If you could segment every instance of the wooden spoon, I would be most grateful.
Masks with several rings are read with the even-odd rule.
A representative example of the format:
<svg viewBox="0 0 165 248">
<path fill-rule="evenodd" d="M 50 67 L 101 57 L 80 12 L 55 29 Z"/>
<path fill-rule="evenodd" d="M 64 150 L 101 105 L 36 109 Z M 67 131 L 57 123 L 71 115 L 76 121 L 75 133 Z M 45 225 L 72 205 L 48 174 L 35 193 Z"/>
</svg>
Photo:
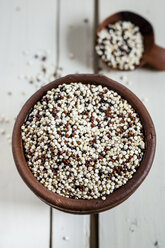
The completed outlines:
<svg viewBox="0 0 165 248">
<path fill-rule="evenodd" d="M 144 38 L 144 53 L 139 65 L 135 66 L 138 67 L 142 67 L 143 65 L 148 64 L 154 68 L 160 70 L 165 70 L 165 49 L 155 44 L 154 30 L 153 29 L 152 25 L 145 19 L 139 15 L 132 12 L 127 11 L 123 11 L 114 14 L 109 17 L 102 22 L 99 26 L 97 30 L 97 34 L 99 32 L 109 24 L 112 24 L 116 22 L 121 20 L 124 21 L 129 21 L 133 23 L 140 28 L 140 32 L 141 32 Z M 118 70 L 120 70 L 119 67 Z"/>
</svg>

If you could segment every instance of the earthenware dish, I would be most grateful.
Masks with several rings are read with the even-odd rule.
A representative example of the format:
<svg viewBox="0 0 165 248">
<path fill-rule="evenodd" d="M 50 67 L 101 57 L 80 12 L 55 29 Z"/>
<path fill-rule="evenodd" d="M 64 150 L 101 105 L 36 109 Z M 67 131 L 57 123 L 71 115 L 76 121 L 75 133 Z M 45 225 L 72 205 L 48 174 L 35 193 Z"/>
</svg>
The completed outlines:
<svg viewBox="0 0 165 248">
<path fill-rule="evenodd" d="M 147 175 L 151 167 L 153 161 L 155 150 L 156 142 L 156 138 L 155 129 L 153 123 L 149 114 L 142 102 L 128 89 L 122 85 L 104 76 L 95 74 L 74 74 L 56 80 L 39 89 L 35 94 L 34 93 L 24 105 L 17 117 L 13 131 L 12 142 L 12 146 L 13 154 L 16 166 L 20 174 L 24 181 L 33 192 L 43 201 L 49 205 L 60 210 L 71 213 L 78 214 L 89 214 L 98 213 L 109 209 L 114 207 L 122 202 L 128 198 L 139 186 L 143 181 Z M 40 100 L 43 95 L 45 95 L 48 90 L 55 88 L 60 84 L 66 83 L 67 84 L 72 82 L 81 82 L 85 84 L 100 84 L 109 88 L 117 92 L 131 104 L 139 115 L 144 128 L 144 132 L 146 148 L 144 154 L 140 167 L 137 170 L 132 179 L 129 180 L 126 184 L 107 196 L 107 199 L 104 201 L 100 199 L 86 200 L 76 199 L 72 199 L 66 198 L 50 191 L 41 184 L 33 175 L 28 166 L 25 158 L 21 135 L 21 127 L 24 122 L 30 111 L 33 107 L 36 102 Z"/>
</svg>

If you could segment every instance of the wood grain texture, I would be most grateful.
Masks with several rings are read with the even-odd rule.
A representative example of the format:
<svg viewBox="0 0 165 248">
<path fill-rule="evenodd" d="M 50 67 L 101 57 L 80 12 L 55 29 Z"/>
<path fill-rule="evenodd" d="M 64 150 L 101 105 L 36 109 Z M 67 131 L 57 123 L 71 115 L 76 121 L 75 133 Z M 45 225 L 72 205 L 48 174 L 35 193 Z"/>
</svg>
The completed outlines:
<svg viewBox="0 0 165 248">
<path fill-rule="evenodd" d="M 63 0 L 60 3 L 60 34 L 59 41 L 60 39 L 59 45 L 60 43 L 59 52 L 60 56 L 59 60 L 59 64 L 63 69 L 64 75 L 75 73 L 93 73 L 93 38 L 94 40 L 93 29 L 94 1 L 92 0 L 90 1 L 86 0 L 82 1 L 72 0 L 67 1 Z M 70 58 L 72 54 L 74 58 Z"/>
<path fill-rule="evenodd" d="M 0 129 L 6 129 L 6 135 L 0 135 L 0 216 L 0 248 L 12 247 L 23 248 L 49 247 L 49 208 L 34 196 L 22 181 L 15 168 L 11 153 L 11 149 L 6 136 L 11 135 L 14 119 L 24 102 L 36 90 L 23 80 L 18 80 L 17 76 L 23 72 L 27 73 L 33 69 L 26 66 L 22 51 L 26 50 L 33 53 L 39 50 L 47 49 L 51 50 L 51 59 L 53 64 L 63 67 L 64 75 L 77 72 L 86 73 L 93 72 L 93 25 L 94 1 L 62 0 L 34 0 L 0 0 L 0 30 L 1 34 L 0 53 L 1 86 L 0 95 L 0 115 L 4 115 L 12 120 L 9 124 L 1 125 Z M 152 169 L 147 179 L 134 195 L 120 206 L 100 215 L 100 248 L 140 248 L 152 247 L 160 248 L 165 247 L 164 231 L 165 227 L 165 217 L 164 212 L 165 206 L 164 155 L 164 141 L 165 137 L 164 130 L 164 114 L 165 103 L 164 99 L 165 85 L 164 81 L 165 73 L 141 69 L 134 72 L 120 72 L 108 71 L 105 67 L 102 73 L 119 81 L 121 75 L 127 76 L 131 85 L 126 85 L 141 98 L 147 97 L 149 101 L 145 103 L 153 119 L 157 132 L 157 149 L 156 158 Z M 154 26 L 156 41 L 160 46 L 165 46 L 164 19 L 164 10 L 165 4 L 163 0 L 154 1 L 148 0 L 143 1 L 127 0 L 123 1 L 119 0 L 112 1 L 99 0 L 99 10 L 100 22 L 108 16 L 118 11 L 125 10 L 134 11 L 147 18 Z M 74 216 L 53 210 L 53 226 L 52 247 L 65 248 L 89 247 L 89 216 Z M 59 41 L 57 37 L 57 2 L 61 3 L 59 28 Z M 73 59 L 68 58 L 71 54 L 75 55 Z M 8 96 L 8 91 L 12 91 L 12 95 Z M 59 51 L 56 47 L 59 42 Z M 24 90 L 26 95 L 21 95 Z M 88 22 L 83 21 L 87 18 Z"/>
<path fill-rule="evenodd" d="M 25 185 L 19 175 L 14 164 L 11 152 L 11 147 L 6 136 L 11 134 L 15 117 L 25 101 L 36 89 L 23 79 L 19 81 L 18 75 L 23 73 L 24 75 L 30 73 L 33 69 L 27 66 L 27 58 L 22 54 L 23 50 L 27 50 L 31 55 L 43 49 L 48 49 L 53 50 L 55 46 L 55 18 L 54 14 L 56 9 L 56 2 L 52 0 L 48 3 L 46 0 L 40 1 L 1 0 L 0 3 L 0 31 L 1 35 L 0 50 L 0 80 L 1 84 L 0 97 L 0 114 L 10 119 L 10 123 L 6 124 L 0 123 L 0 129 L 3 129 L 7 132 L 4 135 L 0 134 L 0 247 L 5 248 L 12 247 L 23 248 L 49 247 L 49 207 L 40 201 Z M 53 53 L 52 60 L 55 60 L 55 53 Z M 13 92 L 11 96 L 7 94 L 9 91 Z"/>
<path fill-rule="evenodd" d="M 100 215 L 100 248 L 107 248 L 111 247 L 116 248 L 126 248 L 165 247 L 164 228 L 165 230 L 165 217 L 164 213 L 165 203 L 165 187 L 164 174 L 165 172 L 163 150 L 165 137 L 164 130 L 164 123 L 165 119 L 163 114 L 162 114 L 165 107 L 165 102 L 164 98 L 165 86 L 164 81 L 165 73 L 151 70 L 147 68 L 137 70 L 133 72 L 118 72 L 110 71 L 102 65 L 100 66 L 104 68 L 101 73 L 122 82 L 121 77 L 125 77 L 126 79 L 124 84 L 128 87 L 141 99 L 146 99 L 145 104 L 153 119 L 156 128 L 157 138 L 157 147 L 156 156 L 151 170 L 147 178 L 137 191 L 128 200 L 117 207 Z M 148 19 L 153 25 L 155 32 L 156 43 L 165 46 L 165 33 L 161 30 L 163 30 L 164 7 L 165 3 L 161 0 L 157 1 L 144 1 L 146 2 L 128 0 L 124 1 L 116 0 L 113 5 L 110 1 L 102 0 L 100 3 L 100 10 L 99 12 L 100 22 L 108 16 L 118 11 L 124 10 L 128 10 L 136 12 Z"/>
<path fill-rule="evenodd" d="M 87 248 L 89 247 L 89 216 L 82 216 L 69 214 L 61 212 L 62 211 L 53 210 L 53 246 L 51 247 L 68 248 L 72 248 L 76 247 Z"/>
</svg>

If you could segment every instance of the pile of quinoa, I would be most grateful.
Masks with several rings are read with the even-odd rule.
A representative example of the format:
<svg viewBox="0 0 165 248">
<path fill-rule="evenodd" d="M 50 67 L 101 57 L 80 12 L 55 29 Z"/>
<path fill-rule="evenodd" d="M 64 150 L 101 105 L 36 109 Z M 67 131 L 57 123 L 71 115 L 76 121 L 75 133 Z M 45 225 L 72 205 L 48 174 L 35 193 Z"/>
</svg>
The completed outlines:
<svg viewBox="0 0 165 248">
<path fill-rule="evenodd" d="M 83 199 L 95 199 L 100 198 L 105 201 L 107 195 L 123 185 L 131 178 L 138 168 L 143 157 L 145 147 L 143 129 L 141 122 L 138 115 L 130 104 L 116 92 L 100 85 L 85 84 L 79 83 L 72 83 L 60 85 L 48 91 L 35 105 L 22 126 L 22 137 L 25 155 L 29 168 L 38 181 L 51 191 L 68 198 Z"/>
<path fill-rule="evenodd" d="M 140 64 L 141 59 L 143 55 L 144 50 L 143 37 L 139 29 L 139 27 L 128 21 L 119 21 L 113 24 L 110 24 L 99 32 L 97 34 L 97 40 L 96 51 L 97 53 L 106 64 L 114 69 L 127 70 L 134 70 L 136 66 Z"/>
</svg>

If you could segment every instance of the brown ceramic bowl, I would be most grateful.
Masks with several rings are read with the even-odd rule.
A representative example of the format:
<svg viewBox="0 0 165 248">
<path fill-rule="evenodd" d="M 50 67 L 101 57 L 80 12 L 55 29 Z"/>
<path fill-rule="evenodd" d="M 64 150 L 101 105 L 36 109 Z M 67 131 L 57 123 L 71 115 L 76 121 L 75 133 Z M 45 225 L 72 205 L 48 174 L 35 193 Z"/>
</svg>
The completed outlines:
<svg viewBox="0 0 165 248">
<path fill-rule="evenodd" d="M 98 213 L 109 209 L 114 207 L 122 202 L 128 198 L 138 187 L 143 181 L 147 175 L 151 167 L 153 161 L 155 150 L 156 142 L 156 138 L 155 129 L 153 123 L 149 114 L 142 102 L 128 89 L 122 85 L 104 76 L 95 74 L 77 74 L 73 75 L 69 75 L 65 77 L 58 79 L 51 83 L 43 87 L 30 97 L 28 101 L 24 105 L 17 117 L 13 131 L 12 142 L 12 146 L 15 163 L 20 174 L 24 181 L 33 192 L 42 200 L 49 205 L 60 210 L 71 213 L 80 214 L 89 214 Z M 63 83 L 70 83 L 73 82 L 78 82 L 94 84 L 100 84 L 109 88 L 117 92 L 131 104 L 140 116 L 144 129 L 146 148 L 143 159 L 140 166 L 137 171 L 129 181 L 123 186 L 118 189 L 108 196 L 106 200 L 104 201 L 100 199 L 86 200 L 69 199 L 59 195 L 50 191 L 41 184 L 37 180 L 33 175 L 28 166 L 25 158 L 24 153 L 21 135 L 21 127 L 30 111 L 33 107 L 36 102 L 41 99 L 42 96 L 46 94 L 47 91 Z"/>
</svg>

